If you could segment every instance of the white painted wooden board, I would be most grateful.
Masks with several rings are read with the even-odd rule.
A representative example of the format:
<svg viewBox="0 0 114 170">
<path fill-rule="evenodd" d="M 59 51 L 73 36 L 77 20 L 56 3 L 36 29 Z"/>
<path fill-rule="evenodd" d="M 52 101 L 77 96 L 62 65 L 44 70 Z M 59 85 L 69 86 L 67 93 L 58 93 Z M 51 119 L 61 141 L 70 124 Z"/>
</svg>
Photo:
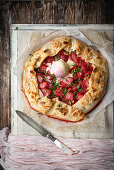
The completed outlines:
<svg viewBox="0 0 114 170">
<path fill-rule="evenodd" d="M 43 29 L 43 30 L 48 31 L 48 30 L 63 29 L 67 28 L 73 29 L 77 28 L 82 30 L 87 29 L 95 29 L 99 31 L 105 31 L 109 37 L 109 39 L 113 40 L 113 26 L 111 25 L 67 25 L 12 25 L 11 28 L 11 131 L 12 135 L 20 135 L 24 134 L 31 135 L 39 135 L 37 132 L 20 119 L 15 112 L 16 109 L 17 111 L 17 106 L 18 102 L 21 102 L 18 100 L 17 89 L 17 77 L 18 76 L 14 75 L 14 67 L 16 67 L 16 62 L 19 54 L 18 47 L 18 41 L 20 37 L 17 37 L 21 34 L 19 34 L 19 30 L 21 32 L 25 31 L 24 34 L 26 33 L 26 39 L 23 39 L 22 37 L 22 41 L 24 41 L 25 45 L 21 47 L 21 49 L 24 53 L 24 50 L 28 44 L 27 44 L 29 41 L 29 37 L 27 32 L 39 31 Z M 107 107 L 105 111 L 105 115 L 107 118 L 105 124 L 106 122 L 106 130 L 104 131 L 98 132 L 94 131 L 85 132 L 73 131 L 72 134 L 68 131 L 66 132 L 65 137 L 84 138 L 96 138 L 95 135 L 97 132 L 97 138 L 113 138 L 113 103 Z M 58 133 L 58 136 L 62 136 L 62 134 Z"/>
</svg>

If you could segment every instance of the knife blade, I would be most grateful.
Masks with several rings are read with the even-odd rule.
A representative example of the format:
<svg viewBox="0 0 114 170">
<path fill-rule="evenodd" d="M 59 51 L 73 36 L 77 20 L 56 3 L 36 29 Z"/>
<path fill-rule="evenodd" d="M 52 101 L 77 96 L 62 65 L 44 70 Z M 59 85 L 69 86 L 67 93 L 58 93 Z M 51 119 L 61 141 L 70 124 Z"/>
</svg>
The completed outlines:
<svg viewBox="0 0 114 170">
<path fill-rule="evenodd" d="M 48 138 L 54 142 L 57 146 L 63 150 L 66 154 L 71 155 L 73 154 L 73 151 L 70 149 L 64 144 L 56 138 L 49 133 L 45 128 L 40 125 L 35 121 L 24 113 L 20 111 L 16 110 L 17 115 L 24 121 L 33 128 L 37 131 L 43 136 Z"/>
</svg>

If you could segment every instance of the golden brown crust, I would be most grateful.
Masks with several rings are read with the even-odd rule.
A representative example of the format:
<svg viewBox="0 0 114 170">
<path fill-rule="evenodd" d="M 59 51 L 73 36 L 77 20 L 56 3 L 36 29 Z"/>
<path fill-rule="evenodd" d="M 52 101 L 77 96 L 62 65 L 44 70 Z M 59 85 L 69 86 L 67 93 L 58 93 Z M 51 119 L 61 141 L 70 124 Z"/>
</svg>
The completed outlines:
<svg viewBox="0 0 114 170">
<path fill-rule="evenodd" d="M 59 37 L 52 40 L 50 41 L 41 48 L 33 53 L 32 57 L 28 60 L 25 64 L 23 75 L 23 90 L 32 108 L 42 113 L 52 117 L 74 122 L 83 119 L 87 112 L 94 108 L 95 106 L 104 95 L 106 91 L 107 80 L 108 76 L 108 66 L 107 61 L 99 52 L 94 50 L 83 42 L 80 41 L 71 37 Z M 93 68 L 94 68 L 90 77 L 89 82 L 88 92 L 76 103 L 72 106 L 70 106 L 60 101 L 58 101 L 58 98 L 51 99 L 39 95 L 39 91 L 37 81 L 36 74 L 34 70 L 35 67 L 40 67 L 41 63 L 45 60 L 46 57 L 56 55 L 61 49 L 63 49 L 69 53 L 72 51 L 76 50 L 76 53 L 83 59 L 88 62 L 92 63 Z M 58 107 L 58 104 L 62 105 L 60 106 L 62 107 Z"/>
</svg>

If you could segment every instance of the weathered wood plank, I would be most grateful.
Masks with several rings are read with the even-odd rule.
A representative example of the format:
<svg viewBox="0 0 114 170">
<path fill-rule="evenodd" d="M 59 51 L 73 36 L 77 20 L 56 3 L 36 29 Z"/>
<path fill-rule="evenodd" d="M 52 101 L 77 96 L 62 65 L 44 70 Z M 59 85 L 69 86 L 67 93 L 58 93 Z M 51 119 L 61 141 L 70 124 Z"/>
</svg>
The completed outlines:
<svg viewBox="0 0 114 170">
<path fill-rule="evenodd" d="M 103 0 L 99 1 L 95 1 L 73 0 L 67 1 L 69 0 L 59 1 L 61 0 L 54 1 L 56 0 L 49 1 L 51 0 L 43 1 L 37 1 L 36 2 L 32 1 L 25 2 L 20 1 L 18 2 L 8 1 L 0 2 L 0 128 L 7 126 L 11 127 L 10 126 L 10 59 L 9 40 L 9 36 L 10 24 L 36 24 L 51 23 L 56 24 L 60 23 L 64 24 L 70 23 L 68 24 L 91 23 L 98 23 L 102 24 L 104 23 L 109 24 L 107 23 L 113 24 L 114 22 L 114 1 L 110 0 L 110 1 Z"/>
<path fill-rule="evenodd" d="M 10 18 L 9 3 L 7 6 L 3 5 L 1 10 L 0 11 L 2 11 L 1 17 L 2 19 L 2 29 L 0 30 L 1 36 L 1 45 L 0 45 L 2 49 L 0 53 L 1 53 L 0 58 L 0 63 L 1 67 L 0 74 L 1 81 L 0 92 L 0 107 L 1 123 L 1 127 L 7 126 L 10 125 L 10 85 L 9 87 L 10 81 L 10 59 L 9 42 L 9 28 Z"/>
</svg>

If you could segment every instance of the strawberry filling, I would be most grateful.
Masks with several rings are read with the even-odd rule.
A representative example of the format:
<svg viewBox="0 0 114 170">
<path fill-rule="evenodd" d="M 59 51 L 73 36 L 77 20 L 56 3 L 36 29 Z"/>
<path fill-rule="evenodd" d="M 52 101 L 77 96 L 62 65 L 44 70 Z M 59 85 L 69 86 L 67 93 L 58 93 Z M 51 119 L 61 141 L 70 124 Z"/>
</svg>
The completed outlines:
<svg viewBox="0 0 114 170">
<path fill-rule="evenodd" d="M 73 105 L 81 99 L 88 90 L 89 84 L 89 79 L 91 75 L 93 68 L 91 63 L 85 62 L 85 60 L 82 60 L 81 57 L 76 54 L 76 51 L 75 51 L 68 55 L 67 56 L 64 50 L 61 50 L 59 53 L 54 56 L 50 56 L 46 58 L 38 69 L 35 68 L 37 80 L 38 80 L 38 86 L 44 96 L 46 96 L 50 98 L 53 98 L 58 97 L 60 101 L 61 101 L 70 105 Z M 73 75 L 71 76 L 69 76 L 63 77 L 59 79 L 56 78 L 54 74 L 53 76 L 48 69 L 47 71 L 48 63 L 53 63 L 53 61 L 57 61 L 61 59 L 65 62 L 66 62 L 69 60 L 73 61 L 74 63 L 74 64 L 70 69 L 69 73 Z"/>
</svg>

